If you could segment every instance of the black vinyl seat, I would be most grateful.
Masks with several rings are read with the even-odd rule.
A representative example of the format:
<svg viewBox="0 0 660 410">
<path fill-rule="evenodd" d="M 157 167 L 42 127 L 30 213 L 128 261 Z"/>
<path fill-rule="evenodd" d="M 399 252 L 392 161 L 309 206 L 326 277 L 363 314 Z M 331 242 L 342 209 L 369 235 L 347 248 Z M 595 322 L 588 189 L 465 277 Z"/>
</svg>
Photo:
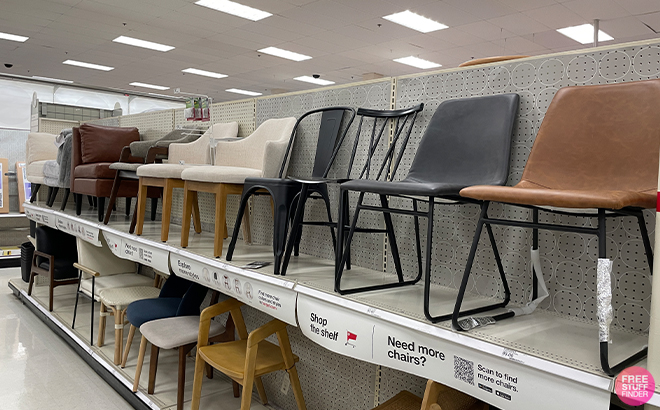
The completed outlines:
<svg viewBox="0 0 660 410">
<path fill-rule="evenodd" d="M 249 199 L 253 195 L 270 195 L 272 199 L 274 226 L 273 235 L 274 273 L 285 275 L 287 264 L 281 262 L 285 247 L 288 225 L 294 214 L 293 210 L 296 203 L 301 203 L 303 207 L 307 198 L 320 199 L 324 201 L 329 220 L 331 222 L 330 204 L 327 185 L 321 181 L 326 177 L 339 148 L 345 137 L 347 132 L 355 117 L 355 110 L 349 107 L 333 106 L 309 111 L 302 115 L 296 122 L 283 159 L 278 178 L 246 178 L 243 187 L 240 205 L 231 241 L 227 251 L 226 258 L 229 262 L 232 259 L 241 224 Z M 310 122 L 320 114 L 320 118 L 314 163 L 311 177 L 320 181 L 308 192 L 301 196 L 303 183 L 297 180 L 286 178 L 286 173 L 293 145 L 297 138 L 308 137 L 302 135 L 301 125 L 306 118 L 310 117 Z M 334 247 L 335 243 L 334 224 L 330 223 L 330 227 Z M 294 254 L 298 255 L 298 244 L 300 240 L 300 232 L 296 237 L 296 250 Z"/>
<path fill-rule="evenodd" d="M 347 227 L 345 221 L 340 221 L 338 236 L 340 242 L 337 248 L 344 252 L 337 259 L 335 278 L 335 291 L 341 294 L 347 294 L 393 288 L 417 283 L 425 270 L 424 315 L 433 322 L 449 319 L 451 314 L 433 317 L 429 311 L 429 299 L 434 205 L 449 205 L 470 202 L 459 196 L 459 191 L 463 188 L 474 185 L 505 185 L 508 175 L 513 128 L 519 102 L 518 94 L 497 95 L 444 101 L 439 105 L 421 139 L 409 172 L 403 180 L 395 181 L 398 161 L 387 176 L 374 180 L 362 179 L 345 182 L 340 186 L 342 198 L 352 191 L 360 193 L 356 208 L 344 245 L 344 232 Z M 396 282 L 349 289 L 342 288 L 342 276 L 354 234 L 361 231 L 356 227 L 360 212 L 365 211 L 383 212 L 388 233 L 388 242 L 398 279 Z M 392 229 L 391 214 L 401 214 L 413 216 L 417 252 L 418 270 L 416 278 L 406 280 L 403 275 L 396 238 Z M 418 217 L 426 217 L 428 225 L 424 267 L 422 265 L 422 254 Z M 412 201 L 412 208 L 390 208 L 388 196 L 402 197 Z M 381 206 L 363 205 L 365 193 L 379 195 Z M 489 233 L 501 277 L 505 277 L 491 230 Z M 419 202 L 428 203 L 428 211 L 419 211 Z M 505 284 L 505 294 L 509 292 Z"/>
</svg>

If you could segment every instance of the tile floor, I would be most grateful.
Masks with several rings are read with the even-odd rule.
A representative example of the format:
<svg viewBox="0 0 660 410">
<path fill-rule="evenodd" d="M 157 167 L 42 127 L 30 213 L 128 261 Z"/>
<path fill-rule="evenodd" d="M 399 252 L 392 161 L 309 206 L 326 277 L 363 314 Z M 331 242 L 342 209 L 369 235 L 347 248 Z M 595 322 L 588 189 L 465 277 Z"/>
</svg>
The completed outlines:
<svg viewBox="0 0 660 410">
<path fill-rule="evenodd" d="M 0 387 L 0 407 L 4 410 L 26 410 L 30 409 L 71 410 L 83 409 L 116 410 L 131 409 L 127 402 L 109 386 L 58 336 L 54 333 L 13 295 L 7 284 L 9 279 L 20 277 L 20 269 L 16 268 L 0 269 Z"/>
<path fill-rule="evenodd" d="M 7 284 L 11 278 L 16 286 L 23 287 L 20 277 L 20 268 L 0 269 L 0 410 L 23 410 L 34 409 L 65 410 L 90 409 L 100 410 L 131 409 L 130 405 L 88 366 L 60 337 L 56 335 L 13 295 Z M 162 351 L 159 360 L 156 394 L 147 396 L 156 406 L 164 410 L 174 410 L 176 398 L 176 371 L 178 359 L 175 351 Z M 239 410 L 241 398 L 234 398 L 231 392 L 231 384 L 217 374 L 212 381 L 205 379 L 200 406 L 200 410 Z M 68 324 L 70 323 L 75 293 L 75 286 L 56 287 L 53 316 Z M 75 333 L 84 340 L 89 340 L 89 302 L 84 299 L 79 307 Z M 126 369 L 114 368 L 132 383 L 140 336 L 136 334 L 134 345 L 130 352 Z M 110 361 L 113 354 L 114 332 L 111 319 L 106 329 L 106 345 L 102 348 L 94 348 L 96 353 Z M 190 357 L 187 368 L 184 410 L 190 409 L 190 398 L 192 387 L 194 360 Z M 146 393 L 148 371 L 142 371 L 140 387 L 141 392 Z M 43 303 L 42 299 L 47 287 L 35 287 L 34 296 Z M 255 398 L 251 406 L 251 410 L 269 410 Z M 148 354 L 145 358 L 145 368 L 148 369 Z"/>
</svg>

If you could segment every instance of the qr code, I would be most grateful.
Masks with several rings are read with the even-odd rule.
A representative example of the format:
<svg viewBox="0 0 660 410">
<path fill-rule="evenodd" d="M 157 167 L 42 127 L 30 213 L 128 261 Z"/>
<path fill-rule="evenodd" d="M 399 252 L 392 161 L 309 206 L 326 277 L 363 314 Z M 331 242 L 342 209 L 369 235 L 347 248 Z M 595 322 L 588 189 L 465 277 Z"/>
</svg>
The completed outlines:
<svg viewBox="0 0 660 410">
<path fill-rule="evenodd" d="M 473 362 L 454 355 L 454 377 L 459 380 L 461 380 L 471 385 L 474 385 L 474 367 Z"/>
</svg>

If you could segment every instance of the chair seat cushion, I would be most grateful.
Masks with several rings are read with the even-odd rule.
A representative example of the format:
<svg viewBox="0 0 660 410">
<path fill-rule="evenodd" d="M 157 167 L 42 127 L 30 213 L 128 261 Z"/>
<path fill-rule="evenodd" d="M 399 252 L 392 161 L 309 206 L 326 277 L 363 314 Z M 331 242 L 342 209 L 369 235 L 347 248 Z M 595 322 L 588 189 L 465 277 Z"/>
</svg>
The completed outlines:
<svg viewBox="0 0 660 410">
<path fill-rule="evenodd" d="M 153 279 L 149 278 L 149 277 L 133 273 L 121 273 L 112 275 L 102 276 L 95 278 L 94 291 L 96 298 L 98 301 L 98 296 L 101 290 L 113 288 L 140 286 L 148 286 L 153 285 Z M 92 289 L 92 278 L 81 280 L 81 291 L 91 297 Z"/>
<path fill-rule="evenodd" d="M 156 298 L 161 290 L 152 286 L 134 286 L 130 287 L 109 288 L 102 290 L 99 294 L 99 299 L 105 306 L 113 306 L 120 309 L 136 301 Z"/>
<path fill-rule="evenodd" d="M 514 187 L 480 185 L 466 188 L 460 191 L 461 196 L 481 200 L 495 201 L 516 204 L 573 208 L 590 208 L 621 209 L 627 207 L 655 208 L 657 199 L 656 192 L 645 192 L 598 190 L 574 190 L 552 189 L 520 186 L 520 184 Z"/>
<path fill-rule="evenodd" d="M 73 279 L 78 277 L 78 273 L 77 269 L 73 267 L 73 262 L 65 260 L 64 259 L 55 257 L 54 279 L 57 280 Z M 49 270 L 50 265 L 47 259 L 38 264 L 39 268 L 46 270 Z"/>
<path fill-rule="evenodd" d="M 135 172 L 143 164 L 139 163 L 117 162 L 110 164 L 109 169 L 113 170 L 117 170 L 130 171 Z"/>
<path fill-rule="evenodd" d="M 199 316 L 179 316 L 149 321 L 140 326 L 140 332 L 152 344 L 162 349 L 173 349 L 187 344 L 194 343 L 198 340 L 199 323 L 200 319 Z M 218 321 L 212 320 L 210 326 L 209 337 L 213 337 L 219 335 L 225 331 L 225 327 Z"/>
<path fill-rule="evenodd" d="M 257 169 L 243 167 L 227 166 L 209 166 L 193 166 L 184 170 L 181 174 L 181 178 L 184 180 L 196 181 L 200 182 L 223 183 L 243 184 L 246 178 L 251 177 L 262 177 L 262 171 Z"/>
<path fill-rule="evenodd" d="M 147 299 L 139 300 L 132 303 L 128 306 L 126 315 L 129 322 L 134 326 L 139 327 L 143 324 L 149 321 L 170 317 L 174 317 L 176 314 L 182 299 L 177 297 L 167 298 L 158 297 L 160 298 Z"/>
<path fill-rule="evenodd" d="M 29 164 L 26 169 L 26 174 L 30 182 L 37 183 L 33 178 L 43 178 L 43 171 L 45 164 L 48 161 L 45 160 L 41 161 L 36 161 Z"/>
<path fill-rule="evenodd" d="M 58 179 L 59 177 L 60 171 L 60 167 L 56 160 L 49 160 L 44 162 L 43 169 L 43 173 L 44 177 Z"/>
<path fill-rule="evenodd" d="M 111 162 L 99 162 L 99 163 L 83 164 L 76 166 L 74 170 L 74 178 L 101 179 L 114 179 L 116 174 L 115 170 L 110 169 Z"/>
<path fill-rule="evenodd" d="M 341 184 L 341 188 L 353 191 L 364 192 L 369 192 L 378 194 L 393 195 L 428 196 L 446 196 L 457 197 L 460 190 L 466 185 L 453 182 L 446 183 L 440 182 L 418 182 L 407 180 L 389 182 L 385 181 L 361 180 L 352 180 Z"/>
<path fill-rule="evenodd" d="M 137 175 L 140 177 L 163 178 L 164 179 L 181 179 L 181 175 L 184 170 L 193 166 L 194 165 L 168 164 L 147 164 L 140 167 L 137 171 Z"/>
</svg>

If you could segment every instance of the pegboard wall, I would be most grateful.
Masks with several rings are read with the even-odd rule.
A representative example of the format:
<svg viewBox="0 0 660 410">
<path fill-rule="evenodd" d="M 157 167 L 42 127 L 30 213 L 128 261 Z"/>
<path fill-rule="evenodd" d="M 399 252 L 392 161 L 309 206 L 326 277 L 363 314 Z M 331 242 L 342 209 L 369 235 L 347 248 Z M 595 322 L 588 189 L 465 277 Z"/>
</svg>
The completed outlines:
<svg viewBox="0 0 660 410">
<path fill-rule="evenodd" d="M 119 127 L 120 125 L 120 117 L 109 117 L 105 118 L 88 121 L 84 121 L 84 123 L 95 124 L 95 125 Z"/>
<path fill-rule="evenodd" d="M 211 123 L 224 123 L 234 121 L 238 122 L 238 137 L 245 137 L 251 134 L 255 129 L 255 115 L 256 103 L 255 99 L 246 99 L 244 100 L 236 101 L 213 104 L 211 112 Z"/>
<path fill-rule="evenodd" d="M 119 122 L 121 127 L 137 127 L 142 135 L 143 140 L 156 140 L 161 138 L 174 129 L 174 110 L 163 110 L 155 112 L 139 114 L 129 115 L 119 117 Z"/>
<path fill-rule="evenodd" d="M 417 102 L 426 102 L 424 113 L 418 121 L 409 146 L 416 147 L 428 122 L 438 106 L 444 100 L 505 93 L 518 93 L 521 99 L 512 147 L 508 185 L 514 185 L 519 181 L 544 115 L 555 93 L 562 87 L 635 81 L 657 78 L 660 73 L 660 45 L 651 43 L 623 46 L 519 60 L 510 62 L 398 79 L 397 107 L 405 107 Z M 592 235 L 544 231 L 539 231 L 540 250 L 544 276 L 550 295 L 539 307 L 561 314 L 596 321 L 596 278 L 597 238 Z M 650 300 L 649 272 L 636 220 L 628 217 L 608 219 L 607 256 L 614 261 L 613 280 L 614 325 L 633 331 L 648 331 Z M 457 288 L 460 284 L 480 209 L 475 205 L 437 206 L 434 224 L 432 283 Z M 530 296 L 532 282 L 530 267 L 531 230 L 513 227 L 492 226 L 512 293 L 512 303 L 525 303 Z M 481 238 L 468 290 L 481 295 L 500 297 L 502 292 L 492 251 L 485 232 Z M 396 220 L 397 238 L 412 238 L 401 242 L 402 263 L 409 276 L 415 276 L 416 266 L 412 218 L 397 216 Z M 493 203 L 489 209 L 489 216 L 531 221 L 532 211 Z M 540 222 L 550 222 L 578 226 L 596 226 L 595 218 L 581 218 L 570 216 L 557 216 L 540 213 Z M 410 150 L 404 157 L 400 170 L 404 177 L 413 159 L 415 150 Z M 647 226 L 653 242 L 654 212 L 645 210 Z"/>
<path fill-rule="evenodd" d="M 71 121 L 54 119 L 44 118 L 39 118 L 39 132 L 43 132 L 53 134 L 58 136 L 63 129 L 71 128 L 76 127 L 81 123 L 78 121 Z"/>
</svg>

